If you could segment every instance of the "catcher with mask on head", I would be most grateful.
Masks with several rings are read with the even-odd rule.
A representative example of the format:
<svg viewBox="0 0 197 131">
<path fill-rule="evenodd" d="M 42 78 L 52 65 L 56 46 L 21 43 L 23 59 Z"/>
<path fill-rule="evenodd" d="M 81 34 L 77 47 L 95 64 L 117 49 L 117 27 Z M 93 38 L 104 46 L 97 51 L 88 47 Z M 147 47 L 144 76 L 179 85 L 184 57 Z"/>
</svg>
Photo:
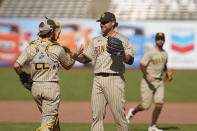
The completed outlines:
<svg viewBox="0 0 197 131">
<path fill-rule="evenodd" d="M 163 131 L 157 127 L 156 124 L 158 118 L 162 108 L 164 101 L 164 84 L 162 79 L 162 75 L 164 71 L 166 74 L 166 78 L 165 76 L 164 82 L 171 81 L 173 77 L 173 73 L 167 69 L 167 53 L 163 48 L 163 46 L 165 42 L 165 37 L 164 33 L 158 32 L 160 33 L 157 33 L 155 38 L 156 46 L 151 49 L 147 52 L 144 55 L 141 61 L 140 66 L 141 70 L 143 74 L 143 77 L 141 81 L 141 89 L 142 103 L 138 105 L 135 109 L 131 108 L 128 112 L 127 116 L 126 117 L 129 124 L 130 120 L 137 112 L 142 111 L 146 109 L 149 109 L 152 103 L 152 99 L 154 99 L 155 104 L 155 108 L 153 112 L 151 125 L 148 129 L 148 131 Z"/>
<path fill-rule="evenodd" d="M 75 58 L 71 58 L 67 57 L 67 54 L 64 48 L 60 46 L 57 42 L 61 31 L 61 27 L 60 23 L 51 19 L 47 19 L 39 24 L 39 31 L 38 35 L 40 38 L 36 40 L 31 42 L 29 46 L 25 48 L 25 49 L 16 61 L 14 68 L 16 72 L 19 76 L 22 83 L 27 89 L 31 91 L 33 97 L 39 109 L 42 114 L 42 118 L 41 127 L 35 131 L 60 131 L 58 116 L 58 112 L 60 101 L 60 90 L 59 85 L 58 68 L 60 63 L 63 67 L 68 70 L 72 67 L 75 62 Z M 30 62 L 31 66 L 31 76 L 22 69 L 26 62 Z M 78 56 L 83 50 L 80 46 L 73 51 L 75 56 Z"/>
<path fill-rule="evenodd" d="M 86 63 L 94 60 L 94 73 L 95 75 L 93 85 L 92 93 L 91 102 L 93 117 L 93 121 L 91 127 L 91 131 L 104 131 L 104 127 L 103 124 L 105 116 L 106 109 L 106 105 L 109 104 L 109 106 L 113 115 L 117 130 L 120 131 L 128 131 L 128 124 L 126 120 L 125 113 L 125 102 L 126 104 L 125 95 L 125 81 L 124 77 L 125 69 L 125 63 L 130 65 L 133 64 L 134 59 L 132 46 L 130 42 L 126 37 L 119 33 L 113 29 L 118 26 L 116 19 L 114 14 L 110 12 L 106 12 L 101 15 L 101 18 L 96 22 L 100 22 L 100 26 L 103 33 L 104 34 L 93 38 L 90 42 L 87 47 L 84 51 L 77 59 L 80 63 Z"/>
</svg>

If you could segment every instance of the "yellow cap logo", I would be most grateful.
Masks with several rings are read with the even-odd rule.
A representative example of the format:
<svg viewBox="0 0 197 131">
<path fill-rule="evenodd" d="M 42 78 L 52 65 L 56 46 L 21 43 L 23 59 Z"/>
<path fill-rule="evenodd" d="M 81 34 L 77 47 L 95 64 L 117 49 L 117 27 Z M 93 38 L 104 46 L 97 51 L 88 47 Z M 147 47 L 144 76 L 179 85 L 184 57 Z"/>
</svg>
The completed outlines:
<svg viewBox="0 0 197 131">
<path fill-rule="evenodd" d="M 104 12 L 101 16 L 101 18 L 104 18 L 105 16 Z"/>
<path fill-rule="evenodd" d="M 163 36 L 163 32 L 162 34 L 160 31 L 159 36 Z"/>
</svg>

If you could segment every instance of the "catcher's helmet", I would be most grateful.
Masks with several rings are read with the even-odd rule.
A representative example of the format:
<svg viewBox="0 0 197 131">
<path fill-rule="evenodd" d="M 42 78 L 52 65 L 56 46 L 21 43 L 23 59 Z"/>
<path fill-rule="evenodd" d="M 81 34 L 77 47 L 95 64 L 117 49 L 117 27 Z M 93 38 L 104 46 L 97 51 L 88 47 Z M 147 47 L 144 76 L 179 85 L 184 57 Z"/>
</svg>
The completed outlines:
<svg viewBox="0 0 197 131">
<path fill-rule="evenodd" d="M 41 36 L 45 35 L 51 31 L 51 30 L 55 31 L 53 33 L 53 40 L 57 41 L 57 39 L 58 39 L 61 32 L 61 27 L 60 23 L 55 20 L 50 19 L 46 18 L 46 20 L 40 23 L 39 26 L 39 31 L 38 35 Z"/>
</svg>

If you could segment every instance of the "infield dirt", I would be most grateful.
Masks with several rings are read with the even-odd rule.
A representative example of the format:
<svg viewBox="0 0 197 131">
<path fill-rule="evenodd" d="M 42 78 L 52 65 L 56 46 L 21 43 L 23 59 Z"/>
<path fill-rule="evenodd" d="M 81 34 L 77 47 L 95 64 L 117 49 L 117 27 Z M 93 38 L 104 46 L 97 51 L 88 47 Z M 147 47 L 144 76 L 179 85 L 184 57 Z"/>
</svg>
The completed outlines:
<svg viewBox="0 0 197 131">
<path fill-rule="evenodd" d="M 0 122 L 40 122 L 41 120 L 41 115 L 39 111 L 35 102 L 31 101 L 0 101 Z M 197 103 L 165 103 L 163 109 L 159 118 L 158 123 L 165 124 L 197 124 Z M 65 123 L 91 123 L 92 119 L 91 108 L 90 102 L 61 102 L 60 107 L 59 114 L 60 122 Z M 146 111 L 141 112 L 135 115 L 131 121 L 131 123 L 150 123 L 151 121 L 152 112 L 154 108 L 153 104 L 150 109 Z M 113 118 L 111 113 L 109 109 L 109 107 L 107 107 L 105 121 L 107 123 L 111 123 L 113 122 Z M 126 105 L 126 113 L 130 107 L 135 107 L 139 103 L 132 102 L 128 102 Z"/>
</svg>

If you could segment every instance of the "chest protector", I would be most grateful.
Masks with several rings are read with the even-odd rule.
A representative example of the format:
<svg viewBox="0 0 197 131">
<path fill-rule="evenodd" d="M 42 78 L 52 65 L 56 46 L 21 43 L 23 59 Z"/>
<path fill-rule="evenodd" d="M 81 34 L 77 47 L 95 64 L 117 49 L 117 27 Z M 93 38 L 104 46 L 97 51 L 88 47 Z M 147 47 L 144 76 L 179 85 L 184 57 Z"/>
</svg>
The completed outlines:
<svg viewBox="0 0 197 131">
<path fill-rule="evenodd" d="M 52 69 L 56 69 L 57 68 L 59 64 L 58 61 L 53 61 L 49 56 L 47 52 L 48 52 L 48 47 L 51 46 L 51 42 L 49 41 L 42 41 L 38 40 L 32 45 L 34 46 L 36 50 L 36 54 L 33 59 L 32 58 L 31 64 L 47 64 L 52 65 L 50 66 L 54 68 Z"/>
</svg>

